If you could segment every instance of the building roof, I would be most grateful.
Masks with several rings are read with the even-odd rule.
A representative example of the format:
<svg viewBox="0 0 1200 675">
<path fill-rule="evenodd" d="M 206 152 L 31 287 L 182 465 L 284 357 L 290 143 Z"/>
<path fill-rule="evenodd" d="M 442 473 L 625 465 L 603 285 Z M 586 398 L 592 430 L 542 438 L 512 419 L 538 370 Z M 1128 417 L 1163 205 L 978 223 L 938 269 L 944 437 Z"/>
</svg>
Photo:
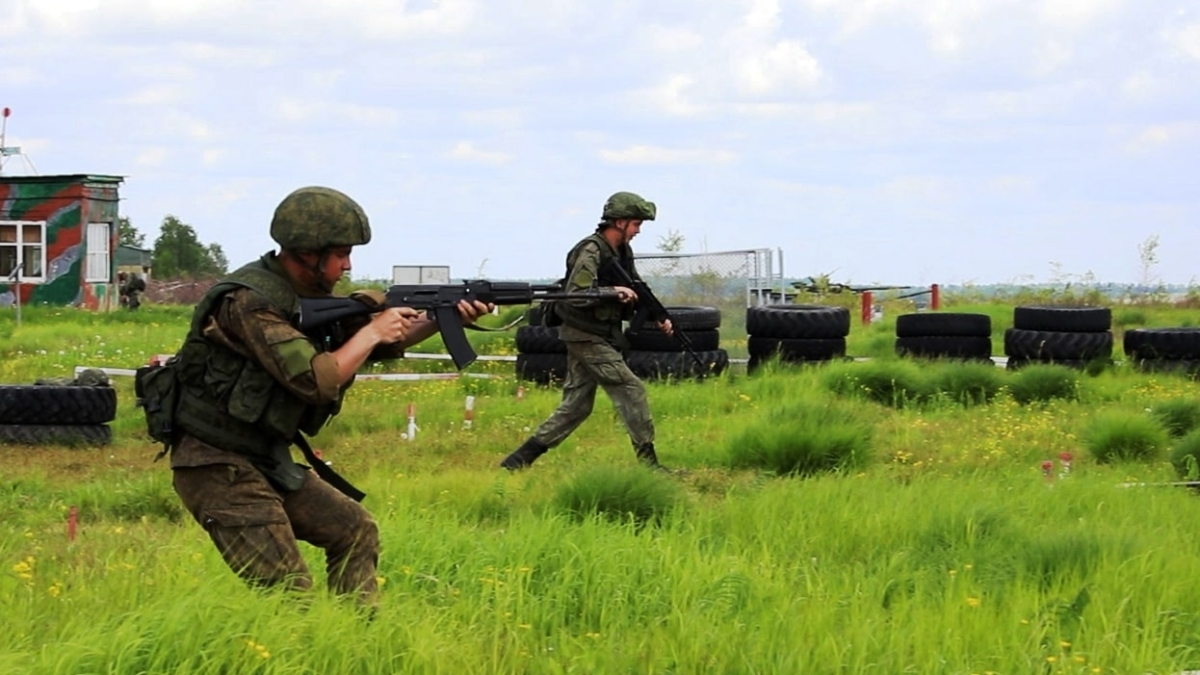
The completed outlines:
<svg viewBox="0 0 1200 675">
<path fill-rule="evenodd" d="M 126 245 L 118 245 L 116 253 L 116 262 L 117 266 L 136 266 L 147 267 L 151 266 L 152 250 L 144 249 Z"/>
<path fill-rule="evenodd" d="M 0 175 L 0 184 L 13 184 L 60 183 L 66 181 L 75 182 L 109 184 L 120 184 L 126 177 L 101 174 L 61 174 L 59 175 L 37 175 L 33 176 L 23 175 L 19 176 L 5 175 Z"/>
</svg>

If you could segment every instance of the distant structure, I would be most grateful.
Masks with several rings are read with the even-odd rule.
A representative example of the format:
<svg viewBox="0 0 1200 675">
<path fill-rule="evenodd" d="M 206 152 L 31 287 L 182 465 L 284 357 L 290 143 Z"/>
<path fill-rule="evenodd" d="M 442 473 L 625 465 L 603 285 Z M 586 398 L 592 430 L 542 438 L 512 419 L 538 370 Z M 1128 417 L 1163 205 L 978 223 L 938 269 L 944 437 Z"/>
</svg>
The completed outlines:
<svg viewBox="0 0 1200 675">
<path fill-rule="evenodd" d="M 110 310 L 120 307 L 117 283 L 119 197 L 118 192 L 124 177 L 107 175 L 77 174 L 45 176 L 0 176 L 0 307 L 32 303 L 75 306 L 99 310 Z"/>
<path fill-rule="evenodd" d="M 2 111 L 2 119 L 0 119 L 0 175 L 3 175 L 5 165 L 11 157 L 20 156 L 24 161 L 33 174 L 37 175 L 37 171 L 29 157 L 21 152 L 21 147 L 7 146 L 6 142 L 7 122 L 11 112 L 10 108 L 4 107 Z"/>
</svg>

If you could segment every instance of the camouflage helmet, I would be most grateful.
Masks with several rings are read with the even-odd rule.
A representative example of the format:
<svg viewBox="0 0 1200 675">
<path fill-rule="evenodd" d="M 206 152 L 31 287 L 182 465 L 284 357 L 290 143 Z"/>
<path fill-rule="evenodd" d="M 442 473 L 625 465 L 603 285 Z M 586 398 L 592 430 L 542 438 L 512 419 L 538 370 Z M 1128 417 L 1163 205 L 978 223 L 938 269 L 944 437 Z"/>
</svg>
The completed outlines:
<svg viewBox="0 0 1200 675">
<path fill-rule="evenodd" d="M 626 219 L 631 220 L 654 220 L 656 215 L 656 207 L 654 203 L 646 200 L 636 194 L 629 192 L 617 192 L 608 198 L 603 209 L 602 220 L 611 221 Z"/>
<path fill-rule="evenodd" d="M 318 251 L 330 247 L 363 245 L 370 241 L 371 233 L 368 218 L 359 204 L 342 192 L 327 187 L 304 187 L 291 192 L 276 208 L 271 224 L 270 235 L 283 249 L 306 251 Z"/>
</svg>

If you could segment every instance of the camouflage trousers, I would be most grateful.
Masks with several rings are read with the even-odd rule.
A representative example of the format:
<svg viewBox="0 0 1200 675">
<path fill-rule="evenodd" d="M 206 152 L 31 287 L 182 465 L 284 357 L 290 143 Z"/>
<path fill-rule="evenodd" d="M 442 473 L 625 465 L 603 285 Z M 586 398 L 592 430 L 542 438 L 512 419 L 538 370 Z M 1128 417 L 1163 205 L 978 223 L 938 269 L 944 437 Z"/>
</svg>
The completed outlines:
<svg viewBox="0 0 1200 675">
<path fill-rule="evenodd" d="M 567 341 L 566 345 L 568 354 L 568 365 L 561 403 L 548 419 L 539 426 L 532 437 L 547 448 L 556 447 L 581 425 L 590 415 L 593 409 L 597 388 L 602 387 L 611 400 L 622 419 L 635 448 L 654 442 L 655 432 L 645 388 L 641 381 L 629 368 L 618 350 L 604 342 L 585 342 Z"/>
<path fill-rule="evenodd" d="M 302 486 L 294 492 L 280 494 L 248 461 L 199 466 L 173 468 L 174 488 L 192 517 L 205 529 L 231 569 L 251 585 L 306 591 L 313 587 L 313 578 L 297 546 L 302 540 L 325 550 L 328 585 L 333 592 L 355 595 L 362 604 L 374 604 L 378 593 L 376 570 L 379 553 L 378 526 L 363 507 L 322 480 L 310 470 Z"/>
</svg>

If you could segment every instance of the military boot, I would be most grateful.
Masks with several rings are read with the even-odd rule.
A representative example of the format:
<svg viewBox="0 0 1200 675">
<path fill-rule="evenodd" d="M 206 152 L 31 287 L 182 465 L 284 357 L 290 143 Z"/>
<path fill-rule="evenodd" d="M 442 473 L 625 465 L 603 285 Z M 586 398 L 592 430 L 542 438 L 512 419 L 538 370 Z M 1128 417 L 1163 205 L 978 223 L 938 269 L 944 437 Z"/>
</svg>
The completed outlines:
<svg viewBox="0 0 1200 675">
<path fill-rule="evenodd" d="M 541 443 L 530 437 L 517 449 L 505 458 L 500 464 L 500 466 L 511 471 L 524 468 L 529 466 L 539 457 L 547 452 L 549 448 Z"/>
<path fill-rule="evenodd" d="M 663 471 L 671 472 L 668 468 L 659 463 L 655 450 L 653 442 L 634 447 L 639 461 L 648 467 Z"/>
</svg>

